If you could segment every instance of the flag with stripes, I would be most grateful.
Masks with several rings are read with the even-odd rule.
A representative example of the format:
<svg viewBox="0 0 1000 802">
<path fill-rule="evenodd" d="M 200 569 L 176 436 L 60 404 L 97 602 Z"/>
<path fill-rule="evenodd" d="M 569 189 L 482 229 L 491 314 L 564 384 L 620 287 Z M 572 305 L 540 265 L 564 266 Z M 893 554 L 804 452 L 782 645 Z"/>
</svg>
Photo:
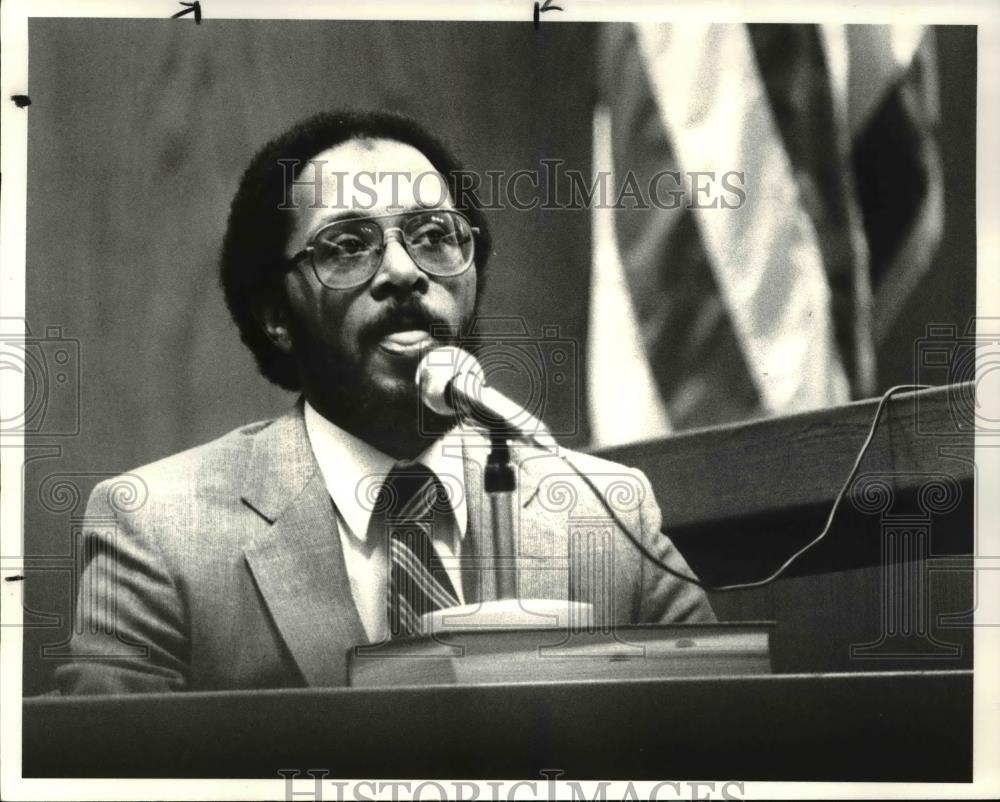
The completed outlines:
<svg viewBox="0 0 1000 802">
<path fill-rule="evenodd" d="M 876 393 L 876 349 L 901 303 L 930 264 L 943 232 L 943 193 L 936 130 L 938 116 L 933 30 L 915 26 L 777 24 L 642 24 L 604 25 L 600 45 L 601 102 L 594 114 L 594 171 L 608 170 L 616 187 L 628 180 L 650 188 L 656 176 L 676 176 L 678 204 L 611 204 L 592 208 L 594 238 L 588 372 L 594 444 L 606 445 L 650 438 L 675 430 L 821 407 Z M 728 177 L 729 194 L 718 197 L 723 176 Z"/>
</svg>

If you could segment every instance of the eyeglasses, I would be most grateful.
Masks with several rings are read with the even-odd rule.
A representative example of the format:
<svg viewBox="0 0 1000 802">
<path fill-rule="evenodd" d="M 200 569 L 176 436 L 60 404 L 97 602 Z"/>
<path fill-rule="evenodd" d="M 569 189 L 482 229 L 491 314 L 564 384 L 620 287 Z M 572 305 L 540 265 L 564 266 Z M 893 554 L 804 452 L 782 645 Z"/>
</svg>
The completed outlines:
<svg viewBox="0 0 1000 802">
<path fill-rule="evenodd" d="M 408 255 L 422 271 L 437 277 L 452 277 L 460 275 L 472 265 L 474 253 L 474 235 L 480 233 L 461 212 L 445 209 L 424 209 L 398 214 L 337 220 L 316 231 L 308 240 L 305 248 L 292 257 L 291 262 L 296 263 L 308 254 L 317 280 L 328 288 L 342 290 L 361 286 L 371 279 L 380 268 L 390 237 L 398 235 Z M 389 217 L 402 220 L 401 225 L 386 229 L 378 221 Z"/>
</svg>

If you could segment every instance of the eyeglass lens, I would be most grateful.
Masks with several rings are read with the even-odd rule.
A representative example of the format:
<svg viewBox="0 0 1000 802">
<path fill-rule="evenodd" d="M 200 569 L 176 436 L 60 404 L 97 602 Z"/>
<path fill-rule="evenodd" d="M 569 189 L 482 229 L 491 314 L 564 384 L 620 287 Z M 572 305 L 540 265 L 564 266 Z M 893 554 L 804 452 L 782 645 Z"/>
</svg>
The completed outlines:
<svg viewBox="0 0 1000 802">
<path fill-rule="evenodd" d="M 330 287 L 347 287 L 363 283 L 377 271 L 385 248 L 385 235 L 382 227 L 374 219 L 346 219 L 334 223 L 319 232 L 313 244 L 313 259 L 318 279 Z M 471 263 L 474 248 L 472 231 L 467 220 L 460 214 L 445 210 L 429 210 L 408 215 L 401 226 L 402 240 L 409 255 L 422 270 L 437 276 L 450 276 L 463 272 Z"/>
</svg>

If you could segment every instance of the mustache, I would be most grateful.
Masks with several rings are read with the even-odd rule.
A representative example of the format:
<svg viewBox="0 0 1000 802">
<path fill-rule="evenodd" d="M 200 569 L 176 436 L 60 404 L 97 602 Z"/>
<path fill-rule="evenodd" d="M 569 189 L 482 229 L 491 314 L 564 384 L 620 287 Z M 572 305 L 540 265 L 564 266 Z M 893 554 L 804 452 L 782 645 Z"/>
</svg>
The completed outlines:
<svg viewBox="0 0 1000 802">
<path fill-rule="evenodd" d="M 375 343 L 387 335 L 399 331 L 415 329 L 426 331 L 443 342 L 456 342 L 459 335 L 458 326 L 447 321 L 435 314 L 419 301 L 408 301 L 400 304 L 395 304 L 381 311 L 378 316 L 367 323 L 362 329 L 361 336 L 367 343 Z"/>
</svg>

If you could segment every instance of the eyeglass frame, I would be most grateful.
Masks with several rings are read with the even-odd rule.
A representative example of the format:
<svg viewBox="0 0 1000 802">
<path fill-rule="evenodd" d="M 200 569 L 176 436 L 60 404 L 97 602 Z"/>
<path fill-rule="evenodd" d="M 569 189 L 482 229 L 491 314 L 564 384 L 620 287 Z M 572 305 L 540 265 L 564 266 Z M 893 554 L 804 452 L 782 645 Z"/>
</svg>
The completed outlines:
<svg viewBox="0 0 1000 802">
<path fill-rule="evenodd" d="M 481 233 L 480 227 L 474 226 L 466 214 L 458 210 L 450 208 L 428 207 L 393 213 L 361 217 L 342 217 L 324 224 L 311 235 L 302 249 L 288 259 L 288 264 L 296 268 L 303 258 L 308 255 L 313 274 L 318 282 L 327 289 L 341 291 L 355 289 L 365 285 L 377 275 L 382 265 L 392 233 L 398 231 L 398 240 L 415 266 L 424 273 L 439 278 L 453 278 L 464 274 L 475 262 L 476 239 Z M 355 222 L 375 221 L 388 218 L 401 217 L 407 218 L 420 214 L 434 212 L 445 212 L 459 216 L 468 224 L 473 237 L 473 247 L 468 263 L 463 269 L 457 272 L 442 275 L 429 271 L 420 265 L 408 246 L 401 226 L 396 226 L 386 229 L 380 223 L 378 227 L 382 233 L 381 252 L 371 275 L 358 283 L 342 287 L 332 287 L 321 280 L 314 258 L 315 248 L 314 244 L 319 235 L 331 227 L 348 221 Z"/>
</svg>

